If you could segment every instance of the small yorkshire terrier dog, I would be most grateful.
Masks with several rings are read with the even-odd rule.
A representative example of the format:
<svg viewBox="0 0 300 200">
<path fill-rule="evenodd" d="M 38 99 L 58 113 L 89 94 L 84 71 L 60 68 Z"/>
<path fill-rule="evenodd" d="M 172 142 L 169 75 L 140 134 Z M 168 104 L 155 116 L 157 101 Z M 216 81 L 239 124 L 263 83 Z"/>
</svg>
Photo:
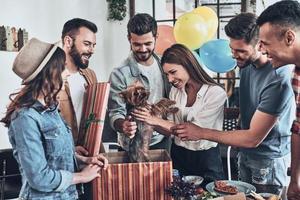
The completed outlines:
<svg viewBox="0 0 300 200">
<path fill-rule="evenodd" d="M 150 114 L 157 116 L 166 117 L 170 113 L 176 113 L 179 109 L 176 107 L 172 107 L 176 102 L 165 98 L 161 99 L 158 103 L 154 104 L 148 104 L 147 100 L 149 96 L 149 93 L 139 81 L 136 81 L 125 90 L 120 93 L 120 95 L 125 101 L 127 105 L 128 113 L 129 113 L 135 109 L 144 107 L 150 110 Z M 154 130 L 152 126 L 146 123 L 136 120 L 137 126 L 138 127 L 134 137 L 130 139 L 129 150 L 128 155 L 131 162 L 146 162 L 150 161 L 149 154 L 149 146 L 153 132 Z"/>
</svg>

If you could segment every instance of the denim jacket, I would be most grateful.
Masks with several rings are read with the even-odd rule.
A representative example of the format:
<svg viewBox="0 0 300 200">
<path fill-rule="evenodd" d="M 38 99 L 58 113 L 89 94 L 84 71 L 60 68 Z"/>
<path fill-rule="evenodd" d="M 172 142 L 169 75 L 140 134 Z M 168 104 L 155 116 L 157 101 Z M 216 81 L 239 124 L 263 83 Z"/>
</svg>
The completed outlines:
<svg viewBox="0 0 300 200">
<path fill-rule="evenodd" d="M 117 119 L 124 119 L 127 114 L 127 110 L 126 105 L 120 95 L 119 95 L 121 91 L 123 91 L 130 85 L 135 81 L 138 80 L 143 84 L 146 89 L 150 89 L 148 77 L 141 72 L 136 61 L 132 52 L 129 56 L 123 63 L 120 67 L 114 69 L 110 76 L 110 81 L 111 85 L 109 97 L 108 107 L 110 123 L 111 127 L 115 130 L 114 123 Z M 168 97 L 170 89 L 170 85 L 166 76 L 163 71 L 162 67 L 160 64 L 160 60 L 157 55 L 153 54 L 154 59 L 156 60 L 160 68 L 162 75 L 164 87 L 164 97 Z M 118 141 L 122 148 L 126 150 L 128 149 L 129 142 L 129 138 L 122 133 L 118 133 Z M 152 141 L 155 140 L 152 136 Z"/>
<path fill-rule="evenodd" d="M 23 108 L 13 113 L 11 122 L 8 133 L 10 142 L 12 145 L 14 156 L 19 164 L 20 172 L 22 176 L 22 187 L 19 196 L 20 199 L 41 200 L 60 200 L 77 199 L 78 196 L 75 185 L 71 185 L 73 174 L 75 170 L 74 159 L 74 145 L 70 129 L 62 119 L 58 111 L 57 107 L 53 106 L 53 108 L 44 109 L 41 103 L 37 101 L 34 105 L 29 108 Z"/>
</svg>

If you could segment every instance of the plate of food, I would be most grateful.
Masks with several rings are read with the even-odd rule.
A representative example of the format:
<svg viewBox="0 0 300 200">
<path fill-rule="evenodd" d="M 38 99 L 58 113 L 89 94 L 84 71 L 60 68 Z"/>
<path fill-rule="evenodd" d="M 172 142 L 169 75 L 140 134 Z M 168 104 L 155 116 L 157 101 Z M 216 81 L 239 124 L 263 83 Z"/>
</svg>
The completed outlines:
<svg viewBox="0 0 300 200">
<path fill-rule="evenodd" d="M 206 189 L 210 192 L 214 192 L 217 194 L 222 196 L 232 194 L 237 194 L 238 192 L 242 192 L 246 194 L 246 195 L 250 194 L 251 191 L 256 191 L 256 189 L 253 185 L 243 182 L 239 181 L 219 180 L 220 181 L 215 181 L 210 183 L 206 185 Z"/>
</svg>

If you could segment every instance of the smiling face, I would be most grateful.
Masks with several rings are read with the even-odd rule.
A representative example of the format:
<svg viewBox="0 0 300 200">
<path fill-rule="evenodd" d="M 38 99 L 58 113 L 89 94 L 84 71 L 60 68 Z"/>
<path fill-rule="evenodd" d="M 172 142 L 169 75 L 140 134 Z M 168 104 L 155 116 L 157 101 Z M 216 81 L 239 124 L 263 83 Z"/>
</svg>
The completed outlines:
<svg viewBox="0 0 300 200">
<path fill-rule="evenodd" d="M 88 67 L 90 58 L 94 52 L 94 50 L 96 43 L 96 35 L 92 31 L 85 27 L 80 27 L 77 34 L 73 40 L 73 44 L 69 53 L 75 64 L 77 66 L 80 68 L 84 69 Z"/>
<path fill-rule="evenodd" d="M 181 65 L 169 63 L 165 63 L 163 66 L 164 73 L 165 73 L 167 77 L 169 82 L 175 87 L 179 89 L 183 89 L 190 79 L 190 76 L 184 67 Z"/>
<path fill-rule="evenodd" d="M 284 34 L 281 36 L 278 35 L 278 32 L 281 32 L 280 27 L 275 25 L 271 25 L 270 23 L 264 23 L 260 28 L 259 34 L 259 38 L 261 43 L 261 47 L 260 50 L 263 54 L 267 54 L 267 55 L 273 66 L 277 68 L 278 67 L 291 63 L 290 58 L 292 54 L 291 53 L 289 49 L 289 45 L 287 45 L 285 35 L 287 34 Z"/>
<path fill-rule="evenodd" d="M 131 47 L 131 48 L 136 60 L 140 63 L 149 61 L 151 57 L 155 47 L 155 44 L 156 38 L 154 37 L 152 32 L 148 32 L 148 33 L 142 35 L 138 35 L 133 33 L 130 34 L 129 39 L 128 37 Z"/>
<path fill-rule="evenodd" d="M 251 44 L 246 43 L 243 39 L 234 39 L 230 38 L 230 43 L 229 45 L 231 49 L 232 55 L 233 58 L 236 59 L 238 67 L 243 68 L 250 64 L 256 60 L 257 60 L 260 55 L 260 54 L 256 48 L 256 47 Z"/>
</svg>

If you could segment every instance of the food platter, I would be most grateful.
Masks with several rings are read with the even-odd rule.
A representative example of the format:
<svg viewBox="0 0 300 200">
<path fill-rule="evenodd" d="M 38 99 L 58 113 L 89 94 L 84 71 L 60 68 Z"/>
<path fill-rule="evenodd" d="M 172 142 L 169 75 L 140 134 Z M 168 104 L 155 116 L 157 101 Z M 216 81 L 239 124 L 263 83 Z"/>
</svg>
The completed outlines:
<svg viewBox="0 0 300 200">
<path fill-rule="evenodd" d="M 251 184 L 240 181 L 233 181 L 225 180 L 226 183 L 231 186 L 235 186 L 237 188 L 238 192 L 242 192 L 246 194 L 246 195 L 250 194 L 250 191 L 256 191 L 256 188 L 252 185 Z M 216 183 L 212 182 L 206 185 L 206 187 L 207 191 L 214 193 L 215 193 L 222 196 L 227 195 L 228 195 L 228 193 L 220 192 L 216 191 L 215 188 L 215 184 Z"/>
</svg>

